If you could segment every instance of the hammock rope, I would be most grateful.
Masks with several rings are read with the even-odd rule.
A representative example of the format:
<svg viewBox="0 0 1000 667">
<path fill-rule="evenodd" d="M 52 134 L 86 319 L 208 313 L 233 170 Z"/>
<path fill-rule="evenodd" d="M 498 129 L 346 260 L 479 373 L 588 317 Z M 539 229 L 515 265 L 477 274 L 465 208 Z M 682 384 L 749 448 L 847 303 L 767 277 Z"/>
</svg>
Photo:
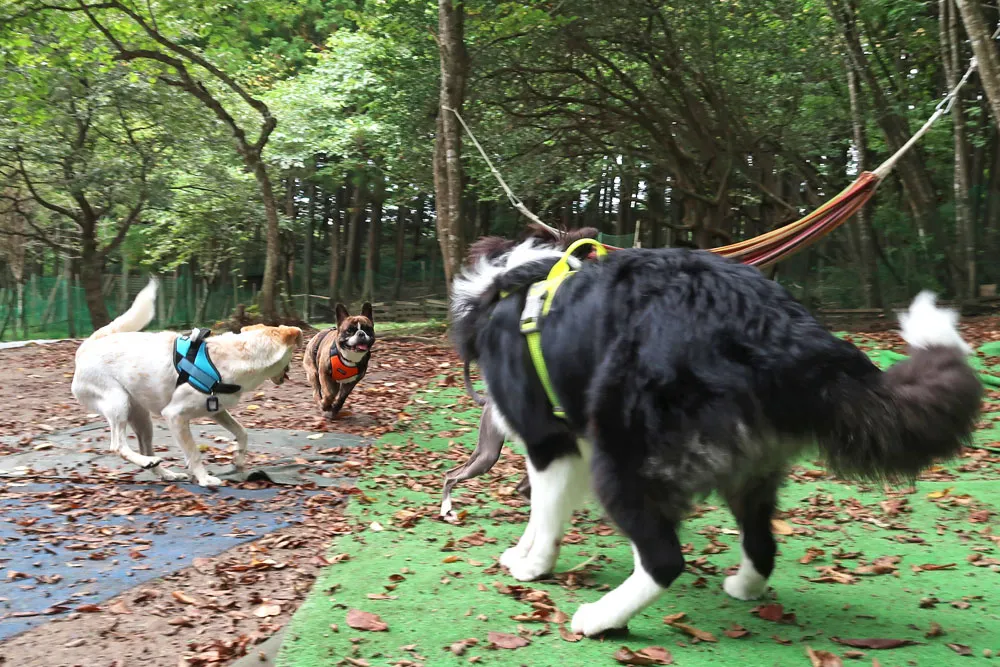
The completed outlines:
<svg viewBox="0 0 1000 667">
<path fill-rule="evenodd" d="M 807 215 L 793 222 L 755 237 L 729 245 L 708 249 L 712 252 L 741 261 L 746 264 L 763 268 L 776 263 L 811 245 L 839 227 L 863 207 L 874 194 L 880 184 L 892 171 L 901 158 L 920 140 L 941 117 L 950 111 L 959 92 L 977 68 L 977 60 L 973 57 L 964 75 L 937 105 L 933 113 L 923 125 L 905 144 L 873 170 L 862 172 L 853 182 L 837 195 Z M 451 107 L 441 107 L 455 115 L 505 193 L 511 205 L 528 219 L 558 235 L 559 231 L 531 212 L 507 184 L 459 112 Z M 609 250 L 621 250 L 619 247 L 603 244 Z M 1000 26 L 992 37 L 1000 36 Z"/>
</svg>

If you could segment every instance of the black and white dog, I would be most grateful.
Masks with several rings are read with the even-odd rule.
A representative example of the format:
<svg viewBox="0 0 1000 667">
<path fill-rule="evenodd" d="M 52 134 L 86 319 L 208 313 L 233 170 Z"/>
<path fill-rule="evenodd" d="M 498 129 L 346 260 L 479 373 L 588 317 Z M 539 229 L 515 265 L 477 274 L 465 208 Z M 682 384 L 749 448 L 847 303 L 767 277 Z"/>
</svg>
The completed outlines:
<svg viewBox="0 0 1000 667">
<path fill-rule="evenodd" d="M 754 269 L 701 250 L 624 250 L 582 267 L 562 284 L 541 327 L 542 349 L 553 388 L 568 418 L 557 418 L 533 366 L 519 325 L 528 285 L 545 278 L 561 252 L 526 242 L 499 258 L 481 261 L 461 274 L 453 284 L 453 337 L 464 360 L 477 360 L 503 431 L 516 433 L 526 446 L 532 494 L 529 523 L 520 541 L 502 555 L 501 562 L 518 581 L 534 580 L 553 571 L 565 524 L 591 486 L 605 511 L 632 543 L 635 569 L 626 581 L 594 603 L 581 606 L 572 619 L 572 630 L 591 636 L 622 626 L 666 589 L 685 568 L 677 527 L 694 500 L 716 490 L 725 499 L 741 529 L 742 558 L 738 573 L 725 579 L 723 588 L 732 597 L 746 601 L 764 594 L 777 548 L 770 529 L 778 491 L 790 462 L 815 441 L 834 472 L 850 477 L 877 480 L 908 480 L 937 459 L 955 456 L 975 428 L 983 388 L 965 359 L 970 350 L 956 330 L 957 314 L 936 307 L 933 294 L 921 293 L 900 320 L 912 357 L 883 373 L 853 345 L 830 334 L 786 290 Z"/>
</svg>

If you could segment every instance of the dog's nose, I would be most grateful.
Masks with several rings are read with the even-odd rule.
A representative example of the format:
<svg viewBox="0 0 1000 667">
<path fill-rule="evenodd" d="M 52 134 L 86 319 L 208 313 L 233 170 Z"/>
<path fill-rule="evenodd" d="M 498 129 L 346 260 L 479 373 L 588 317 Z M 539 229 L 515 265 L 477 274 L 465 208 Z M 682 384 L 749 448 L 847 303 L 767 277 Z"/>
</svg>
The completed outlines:
<svg viewBox="0 0 1000 667">
<path fill-rule="evenodd" d="M 358 335 L 361 340 L 366 341 L 370 339 L 369 335 L 363 330 L 359 330 Z"/>
</svg>

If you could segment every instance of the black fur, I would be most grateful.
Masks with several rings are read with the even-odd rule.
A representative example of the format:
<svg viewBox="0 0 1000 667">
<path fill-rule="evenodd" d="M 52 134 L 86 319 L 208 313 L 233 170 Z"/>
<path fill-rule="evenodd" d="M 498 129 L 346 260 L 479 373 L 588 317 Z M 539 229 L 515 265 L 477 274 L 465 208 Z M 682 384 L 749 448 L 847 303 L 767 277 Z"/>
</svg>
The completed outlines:
<svg viewBox="0 0 1000 667">
<path fill-rule="evenodd" d="M 982 387 L 960 351 L 942 347 L 914 351 L 912 358 L 883 373 L 857 348 L 827 332 L 786 290 L 754 269 L 701 250 L 620 250 L 601 262 L 586 265 L 562 285 L 542 326 L 543 354 L 556 393 L 567 415 L 566 422 L 554 417 L 518 326 L 527 286 L 544 278 L 555 259 L 520 266 L 497 278 L 479 302 L 457 307 L 451 331 L 463 360 L 478 362 L 491 398 L 513 430 L 523 438 L 533 465 L 543 471 L 554 459 L 577 452 L 576 438 L 583 435 L 594 444 L 592 469 L 594 489 L 606 511 L 638 548 L 644 567 L 665 588 L 684 568 L 675 528 L 694 499 L 715 489 L 725 497 L 744 532 L 744 546 L 759 573 L 770 574 L 776 549 L 769 528 L 780 484 L 791 458 L 816 441 L 834 470 L 852 477 L 883 480 L 909 479 L 937 459 L 954 456 L 969 438 L 979 413 Z"/>
</svg>

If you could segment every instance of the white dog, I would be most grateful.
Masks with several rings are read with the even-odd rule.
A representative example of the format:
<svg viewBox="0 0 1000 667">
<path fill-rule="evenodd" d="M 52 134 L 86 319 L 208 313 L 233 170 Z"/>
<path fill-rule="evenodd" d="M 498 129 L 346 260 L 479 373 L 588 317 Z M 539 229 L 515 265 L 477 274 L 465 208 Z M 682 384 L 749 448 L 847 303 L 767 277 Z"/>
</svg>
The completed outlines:
<svg viewBox="0 0 1000 667">
<path fill-rule="evenodd" d="M 240 472 L 246 467 L 247 431 L 226 411 L 238 403 L 241 394 L 255 389 L 267 379 L 279 386 L 284 381 L 294 350 L 302 341 L 302 332 L 298 327 L 256 325 L 243 328 L 240 334 L 225 334 L 203 340 L 203 348 L 221 379 L 220 386 L 230 393 L 208 394 L 185 380 L 175 365 L 175 344 L 182 335 L 175 332 L 146 333 L 141 331 L 153 318 L 158 283 L 151 281 L 139 294 L 129 310 L 108 325 L 93 333 L 77 350 L 72 392 L 80 403 L 105 417 L 111 428 L 110 449 L 143 469 L 152 469 L 165 481 L 187 480 L 189 474 L 167 470 L 153 454 L 151 414 L 163 417 L 185 455 L 191 476 L 201 486 L 219 486 L 221 481 L 208 473 L 190 430 L 191 419 L 210 417 L 232 434 L 238 443 L 234 464 Z M 126 440 L 126 424 L 130 425 L 137 436 L 141 453 L 132 450 Z"/>
</svg>

